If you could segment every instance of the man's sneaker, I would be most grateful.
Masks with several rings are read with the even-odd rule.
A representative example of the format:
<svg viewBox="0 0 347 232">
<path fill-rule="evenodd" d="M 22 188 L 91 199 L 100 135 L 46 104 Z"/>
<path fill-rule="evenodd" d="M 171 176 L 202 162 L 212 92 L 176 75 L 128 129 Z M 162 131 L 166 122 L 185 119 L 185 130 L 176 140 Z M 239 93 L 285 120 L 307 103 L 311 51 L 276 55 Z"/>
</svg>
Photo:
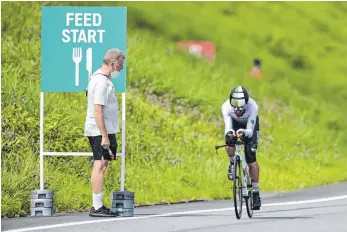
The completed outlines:
<svg viewBox="0 0 347 232">
<path fill-rule="evenodd" d="M 253 210 L 259 210 L 261 205 L 261 199 L 259 193 L 259 191 L 253 191 Z"/>
<path fill-rule="evenodd" d="M 229 180 L 233 180 L 233 170 L 234 168 L 233 164 L 231 164 L 229 165 L 228 174 L 228 178 Z"/>
<path fill-rule="evenodd" d="M 109 209 L 104 206 L 102 206 L 102 207 L 96 210 L 95 209 L 93 206 L 89 214 L 89 216 L 96 217 L 116 217 L 117 215 L 117 214 L 113 212 Z"/>
</svg>

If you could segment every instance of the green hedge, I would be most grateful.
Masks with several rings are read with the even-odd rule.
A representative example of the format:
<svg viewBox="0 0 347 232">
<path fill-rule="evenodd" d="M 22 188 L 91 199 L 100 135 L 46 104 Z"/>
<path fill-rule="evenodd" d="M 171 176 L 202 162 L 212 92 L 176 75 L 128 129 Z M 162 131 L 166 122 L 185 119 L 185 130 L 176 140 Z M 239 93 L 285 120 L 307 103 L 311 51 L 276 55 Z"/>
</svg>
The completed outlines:
<svg viewBox="0 0 347 232">
<path fill-rule="evenodd" d="M 128 3 L 129 26 L 127 67 L 128 71 L 126 145 L 127 162 L 126 171 L 126 190 L 135 191 L 137 205 L 158 202 L 171 202 L 190 199 L 216 199 L 231 197 L 231 182 L 227 180 L 228 159 L 222 150 L 219 157 L 215 155 L 214 145 L 222 143 L 224 127 L 220 109 L 232 86 L 241 83 L 247 86 L 260 107 L 260 144 L 257 157 L 260 163 L 262 191 L 285 191 L 339 181 L 347 180 L 346 139 L 343 132 L 346 127 L 346 103 L 340 100 L 346 96 L 342 87 L 347 81 L 342 77 L 345 71 L 341 57 L 346 51 L 343 41 L 347 34 L 337 19 L 342 17 L 347 4 L 335 3 L 154 3 L 159 10 L 154 11 L 153 3 Z M 2 216 L 17 216 L 29 213 L 30 190 L 39 189 L 39 94 L 40 72 L 40 7 L 42 2 L 15 3 L 5 2 L 2 8 L 2 187 Z M 87 101 L 83 93 L 51 93 L 45 95 L 45 150 L 56 151 L 90 151 L 87 141 L 82 135 Z M 91 193 L 90 178 L 92 163 L 91 157 L 46 157 L 45 162 L 45 188 L 54 190 L 56 195 L 55 211 L 85 210 L 91 207 Z M 174 49 L 177 38 L 184 39 L 209 39 L 217 42 L 217 60 L 211 65 Z M 107 172 L 105 202 L 109 205 L 109 192 L 119 190 L 120 160 L 112 162 Z M 244 77 L 254 55 L 260 56 L 264 61 L 264 70 L 267 79 L 261 82 Z M 293 61 L 299 57 L 304 61 L 301 67 L 293 67 Z M 192 10 L 201 12 L 204 17 L 196 18 Z M 110 5 L 115 3 L 78 3 L 79 5 L 96 4 Z M 271 42 L 265 42 L 266 35 L 272 37 Z M 117 136 L 121 148 L 121 134 Z M 328 26 L 328 32 L 321 31 Z"/>
</svg>

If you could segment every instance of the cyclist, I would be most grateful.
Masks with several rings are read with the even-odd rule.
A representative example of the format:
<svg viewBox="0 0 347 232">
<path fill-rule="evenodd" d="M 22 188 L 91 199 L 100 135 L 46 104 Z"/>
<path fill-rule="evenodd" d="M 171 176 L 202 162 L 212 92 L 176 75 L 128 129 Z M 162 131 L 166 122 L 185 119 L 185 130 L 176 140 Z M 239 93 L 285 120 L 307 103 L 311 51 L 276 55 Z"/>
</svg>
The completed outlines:
<svg viewBox="0 0 347 232">
<path fill-rule="evenodd" d="M 253 195 L 253 204 L 255 210 L 259 210 L 261 205 L 261 200 L 259 192 L 259 166 L 256 160 L 256 154 L 258 143 L 259 128 L 258 105 L 251 97 L 250 99 L 247 89 L 242 86 L 238 86 L 233 88 L 230 94 L 229 99 L 224 102 L 222 106 L 222 113 L 225 125 L 225 137 L 227 146 L 226 151 L 230 159 L 230 163 L 228 171 L 228 177 L 231 181 L 233 177 L 233 159 L 235 152 L 235 148 L 234 141 L 238 138 L 244 139 L 245 158 L 250 170 L 254 190 Z"/>
</svg>

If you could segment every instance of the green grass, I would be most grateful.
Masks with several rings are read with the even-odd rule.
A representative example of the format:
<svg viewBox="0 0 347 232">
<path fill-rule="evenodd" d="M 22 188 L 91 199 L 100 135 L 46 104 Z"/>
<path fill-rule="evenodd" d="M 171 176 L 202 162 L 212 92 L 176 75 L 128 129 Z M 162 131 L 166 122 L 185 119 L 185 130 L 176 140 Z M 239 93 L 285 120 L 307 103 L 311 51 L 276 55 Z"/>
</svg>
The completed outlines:
<svg viewBox="0 0 347 232">
<path fill-rule="evenodd" d="M 219 157 L 215 155 L 214 145 L 222 143 L 224 127 L 220 109 L 232 86 L 241 83 L 245 85 L 259 104 L 260 110 L 260 144 L 257 156 L 261 166 L 261 191 L 286 191 L 323 184 L 347 180 L 346 138 L 343 133 L 347 126 L 345 119 L 347 102 L 343 101 L 347 96 L 343 88 L 346 84 L 344 61 L 344 55 L 347 51 L 344 42 L 347 38 L 347 32 L 343 25 L 344 14 L 347 10 L 346 3 L 288 3 L 261 2 L 245 3 L 238 2 L 208 3 L 141 3 L 137 2 L 109 3 L 74 3 L 69 5 L 128 5 L 128 20 L 129 24 L 127 68 L 128 72 L 126 144 L 127 163 L 126 170 L 126 189 L 135 192 L 136 203 L 171 202 L 190 199 L 216 199 L 231 197 L 231 183 L 225 178 L 229 160 L 221 149 Z M 40 2 L 14 3 L 7 2 L 2 4 L 2 191 L 2 216 L 17 216 L 29 213 L 30 191 L 39 188 L 39 94 L 40 70 Z M 86 108 L 85 93 L 51 93 L 45 95 L 45 150 L 56 151 L 90 151 L 87 141 L 82 135 Z M 91 207 L 91 195 L 90 176 L 92 164 L 90 157 L 50 157 L 45 159 L 45 188 L 54 190 L 56 195 L 55 208 L 56 212 L 87 209 Z M 177 50 L 176 43 L 178 39 L 201 39 L 214 41 L 217 46 L 217 60 L 210 64 Z M 109 205 L 109 192 L 119 190 L 120 160 L 111 163 L 106 179 L 105 204 Z M 263 61 L 266 80 L 258 81 L 244 77 L 254 56 L 259 56 Z M 120 134 L 116 137 L 121 142 Z"/>
</svg>

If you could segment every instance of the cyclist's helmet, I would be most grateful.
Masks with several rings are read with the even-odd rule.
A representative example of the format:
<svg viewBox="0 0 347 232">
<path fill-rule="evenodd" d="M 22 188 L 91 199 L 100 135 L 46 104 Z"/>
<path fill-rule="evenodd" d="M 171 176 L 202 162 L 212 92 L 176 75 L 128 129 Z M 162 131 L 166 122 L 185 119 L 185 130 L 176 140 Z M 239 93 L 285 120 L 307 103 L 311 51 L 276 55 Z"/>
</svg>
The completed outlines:
<svg viewBox="0 0 347 232">
<path fill-rule="evenodd" d="M 236 115 L 240 117 L 241 116 L 242 116 L 245 110 L 249 100 L 249 95 L 247 89 L 242 86 L 238 86 L 234 88 L 233 88 L 231 92 L 229 97 L 229 101 Z"/>
</svg>

